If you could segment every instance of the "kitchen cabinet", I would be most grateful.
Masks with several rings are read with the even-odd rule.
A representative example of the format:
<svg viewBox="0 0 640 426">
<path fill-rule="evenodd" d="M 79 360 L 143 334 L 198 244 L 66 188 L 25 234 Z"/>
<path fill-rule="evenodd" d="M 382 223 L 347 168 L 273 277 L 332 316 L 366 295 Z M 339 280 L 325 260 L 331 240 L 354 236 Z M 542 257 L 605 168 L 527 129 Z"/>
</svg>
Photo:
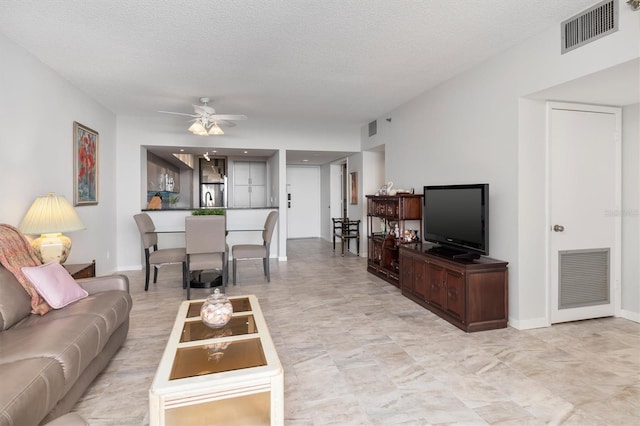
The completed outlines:
<svg viewBox="0 0 640 426">
<path fill-rule="evenodd" d="M 166 192 L 171 192 L 176 193 L 180 192 L 180 173 L 179 169 L 156 156 L 148 152 L 147 159 L 147 191 Z"/>
<path fill-rule="evenodd" d="M 507 327 L 508 317 L 508 281 L 507 262 L 486 257 L 470 260 L 449 258 L 429 252 L 430 245 L 417 244 L 400 246 L 399 261 L 401 270 L 400 283 L 402 294 L 463 330 L 469 332 Z"/>
<path fill-rule="evenodd" d="M 267 172 L 266 162 L 252 161 L 235 161 L 233 167 L 233 207 L 266 207 L 267 203 L 266 178 L 266 170 Z"/>
</svg>

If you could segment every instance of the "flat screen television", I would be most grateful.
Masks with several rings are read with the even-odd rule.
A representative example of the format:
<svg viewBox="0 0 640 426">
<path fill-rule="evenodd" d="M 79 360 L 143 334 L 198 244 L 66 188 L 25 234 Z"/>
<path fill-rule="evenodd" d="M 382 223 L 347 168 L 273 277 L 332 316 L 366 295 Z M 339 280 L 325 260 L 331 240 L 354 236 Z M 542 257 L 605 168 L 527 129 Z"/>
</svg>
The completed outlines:
<svg viewBox="0 0 640 426">
<path fill-rule="evenodd" d="M 456 258 L 475 258 L 489 254 L 489 184 L 466 184 L 464 185 L 450 185 L 424 186 L 424 195 L 423 222 L 424 230 L 423 235 L 425 241 L 437 244 L 432 250 L 443 255 Z"/>
</svg>

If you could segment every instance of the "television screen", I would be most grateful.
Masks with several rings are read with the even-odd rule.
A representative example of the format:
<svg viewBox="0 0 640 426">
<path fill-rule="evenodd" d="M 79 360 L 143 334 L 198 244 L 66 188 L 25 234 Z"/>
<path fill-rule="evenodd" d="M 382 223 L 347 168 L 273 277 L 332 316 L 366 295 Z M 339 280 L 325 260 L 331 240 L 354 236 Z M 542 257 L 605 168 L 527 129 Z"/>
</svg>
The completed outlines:
<svg viewBox="0 0 640 426">
<path fill-rule="evenodd" d="M 489 199 L 488 184 L 473 184 L 469 185 L 424 186 L 424 237 L 426 241 L 438 243 L 446 248 L 454 250 L 454 255 L 458 252 L 462 255 L 469 254 L 473 255 L 488 254 L 488 217 Z"/>
</svg>

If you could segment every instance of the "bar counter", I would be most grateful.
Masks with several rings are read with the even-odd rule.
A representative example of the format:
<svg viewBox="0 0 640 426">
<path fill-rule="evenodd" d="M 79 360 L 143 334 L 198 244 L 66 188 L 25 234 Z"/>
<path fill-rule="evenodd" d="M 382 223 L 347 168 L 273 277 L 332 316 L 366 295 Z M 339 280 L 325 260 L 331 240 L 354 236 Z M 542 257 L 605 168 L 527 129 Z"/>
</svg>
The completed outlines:
<svg viewBox="0 0 640 426">
<path fill-rule="evenodd" d="M 227 241 L 229 247 L 238 244 L 263 244 L 261 229 L 262 230 L 269 211 L 278 210 L 278 207 L 239 208 L 224 208 L 227 212 L 227 228 L 228 232 Z M 194 209 L 180 208 L 169 209 L 155 210 L 143 209 L 152 219 L 159 234 L 159 244 L 161 248 L 178 247 L 185 247 L 184 234 L 175 230 L 184 230 L 185 217 L 191 214 Z M 280 221 L 278 221 L 271 245 L 271 258 L 279 258 L 278 228 Z M 163 233 L 162 230 L 170 230 L 171 232 Z"/>
</svg>

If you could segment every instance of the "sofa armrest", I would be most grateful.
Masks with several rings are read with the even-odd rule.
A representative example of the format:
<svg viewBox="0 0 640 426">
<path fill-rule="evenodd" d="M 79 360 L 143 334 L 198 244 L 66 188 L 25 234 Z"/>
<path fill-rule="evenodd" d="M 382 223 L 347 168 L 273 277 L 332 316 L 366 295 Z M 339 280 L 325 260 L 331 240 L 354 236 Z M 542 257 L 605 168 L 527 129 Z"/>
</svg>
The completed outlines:
<svg viewBox="0 0 640 426">
<path fill-rule="evenodd" d="M 129 283 L 128 278 L 124 275 L 110 275 L 108 276 L 104 276 L 92 278 L 80 279 L 77 280 L 78 284 L 86 290 L 89 294 L 93 294 L 107 291 L 118 290 L 129 292 Z"/>
</svg>

